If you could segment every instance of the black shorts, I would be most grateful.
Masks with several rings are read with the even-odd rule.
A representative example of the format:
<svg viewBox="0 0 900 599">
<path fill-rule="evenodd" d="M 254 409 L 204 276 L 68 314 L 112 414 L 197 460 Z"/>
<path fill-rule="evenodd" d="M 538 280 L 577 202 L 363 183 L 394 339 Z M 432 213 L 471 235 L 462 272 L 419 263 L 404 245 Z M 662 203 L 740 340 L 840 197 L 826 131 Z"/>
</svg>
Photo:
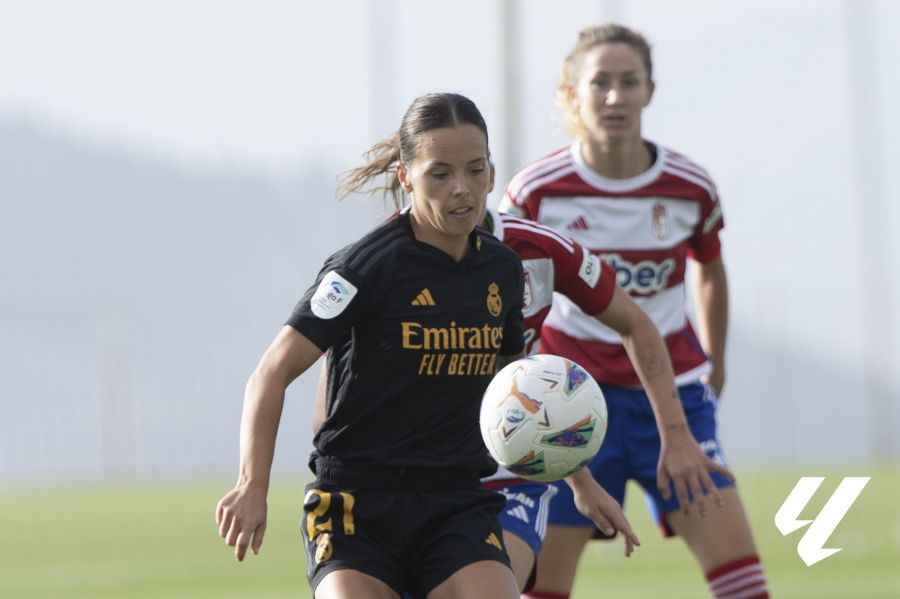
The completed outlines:
<svg viewBox="0 0 900 599">
<path fill-rule="evenodd" d="M 510 566 L 497 515 L 505 504 L 505 498 L 497 493 L 485 490 L 477 484 L 461 490 L 391 490 L 350 487 L 317 480 L 306 487 L 301 531 L 307 554 L 307 575 L 313 594 L 320 581 L 330 572 L 342 569 L 353 569 L 383 581 L 398 593 L 422 598 L 459 569 L 477 561 L 492 560 Z"/>
</svg>

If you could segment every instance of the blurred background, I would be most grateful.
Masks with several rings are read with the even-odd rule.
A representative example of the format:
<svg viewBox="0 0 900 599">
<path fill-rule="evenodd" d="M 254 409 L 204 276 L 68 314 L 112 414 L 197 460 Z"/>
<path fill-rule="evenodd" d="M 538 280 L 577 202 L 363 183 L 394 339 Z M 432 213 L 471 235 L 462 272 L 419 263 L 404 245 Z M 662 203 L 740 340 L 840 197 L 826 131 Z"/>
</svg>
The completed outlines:
<svg viewBox="0 0 900 599">
<path fill-rule="evenodd" d="M 568 143 L 552 98 L 560 63 L 581 27 L 612 19 L 642 31 L 653 45 L 656 93 L 644 119 L 644 136 L 688 155 L 713 173 L 727 218 L 722 243 L 732 291 L 727 384 L 720 407 L 720 437 L 732 465 L 756 501 L 748 500 L 776 596 L 900 596 L 900 579 L 890 566 L 900 561 L 900 512 L 893 498 L 900 487 L 900 321 L 897 308 L 900 289 L 900 188 L 890 165 L 900 162 L 900 2 L 893 0 L 645 0 L 544 2 L 537 0 L 346 0 L 335 2 L 172 0 L 0 0 L 0 475 L 0 528 L 17 531 L 0 553 L 0 597 L 70 596 L 305 596 L 304 562 L 296 528 L 310 442 L 310 413 L 316 376 L 302 376 L 289 390 L 276 453 L 269 537 L 257 564 L 236 566 L 215 532 L 212 508 L 236 477 L 241 403 L 245 380 L 328 254 L 370 229 L 390 211 L 379 199 L 335 201 L 337 174 L 361 164 L 363 151 L 395 130 L 407 106 L 421 93 L 455 90 L 472 98 L 487 118 L 499 184 L 489 200 L 495 206 L 509 177 L 526 164 Z M 843 475 L 873 478 L 831 540 L 845 551 L 809 569 L 795 555 L 800 534 L 781 538 L 771 520 L 799 476 L 829 476 L 819 493 L 827 498 Z M 575 597 L 661 596 L 615 570 L 621 548 L 603 546 L 587 555 L 598 564 L 579 582 Z M 638 551 L 654 573 L 671 558 L 669 596 L 702 597 L 705 587 L 676 542 Z M 866 573 L 871 587 L 841 586 L 843 572 Z"/>
</svg>

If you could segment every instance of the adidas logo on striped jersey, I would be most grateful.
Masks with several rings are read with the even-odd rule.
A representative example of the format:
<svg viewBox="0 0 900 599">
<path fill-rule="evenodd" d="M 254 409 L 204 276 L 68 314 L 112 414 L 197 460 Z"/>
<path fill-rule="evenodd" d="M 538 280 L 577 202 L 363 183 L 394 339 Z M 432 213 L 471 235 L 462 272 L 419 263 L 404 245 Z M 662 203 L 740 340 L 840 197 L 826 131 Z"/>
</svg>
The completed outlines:
<svg viewBox="0 0 900 599">
<path fill-rule="evenodd" d="M 486 540 L 486 543 L 494 546 L 502 552 L 503 548 L 496 534 L 492 532 L 489 535 Z"/>
<path fill-rule="evenodd" d="M 436 303 L 428 289 L 424 288 L 417 296 L 416 298 L 411 301 L 411 305 L 416 306 L 435 306 Z"/>
<path fill-rule="evenodd" d="M 578 218 L 574 220 L 566 226 L 566 230 L 587 230 L 588 226 L 586 221 L 583 216 L 579 216 Z"/>
<path fill-rule="evenodd" d="M 519 505 L 514 508 L 506 511 L 506 513 L 511 516 L 519 519 L 523 521 L 527 524 L 530 523 L 529 517 L 527 512 L 524 506 Z"/>
</svg>

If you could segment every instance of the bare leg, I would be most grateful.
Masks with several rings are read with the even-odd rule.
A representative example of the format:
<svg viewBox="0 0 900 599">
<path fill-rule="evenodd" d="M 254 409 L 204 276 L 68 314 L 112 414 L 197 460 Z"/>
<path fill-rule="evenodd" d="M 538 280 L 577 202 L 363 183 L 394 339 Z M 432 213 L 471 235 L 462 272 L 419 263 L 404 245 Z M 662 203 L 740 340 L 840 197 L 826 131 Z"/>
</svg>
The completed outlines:
<svg viewBox="0 0 900 599">
<path fill-rule="evenodd" d="M 358 571 L 349 569 L 334 571 L 325 576 L 316 588 L 315 599 L 399 599 L 400 596 L 383 581 Z"/>
<path fill-rule="evenodd" d="M 565 526 L 549 525 L 542 549 L 538 559 L 537 576 L 535 590 L 553 593 L 566 594 L 571 592 L 580 558 L 585 546 L 592 536 L 594 528 L 590 526 Z"/>
<path fill-rule="evenodd" d="M 519 591 L 521 592 L 528 580 L 535 561 L 535 557 L 530 545 L 523 540 L 518 536 L 508 531 L 504 531 L 503 536 L 505 546 L 510 559 L 512 569 Z"/>
<path fill-rule="evenodd" d="M 457 571 L 428 594 L 427 599 L 519 599 L 519 594 L 515 579 L 510 569 L 500 562 L 486 560 L 470 564 Z"/>
<path fill-rule="evenodd" d="M 707 515 L 702 518 L 694 508 L 686 515 L 679 510 L 666 514 L 667 522 L 675 532 L 685 540 L 704 572 L 708 572 L 720 566 L 757 553 L 748 520 L 738 493 L 734 487 L 719 489 L 725 504 L 720 508 L 712 507 L 707 510 Z"/>
</svg>

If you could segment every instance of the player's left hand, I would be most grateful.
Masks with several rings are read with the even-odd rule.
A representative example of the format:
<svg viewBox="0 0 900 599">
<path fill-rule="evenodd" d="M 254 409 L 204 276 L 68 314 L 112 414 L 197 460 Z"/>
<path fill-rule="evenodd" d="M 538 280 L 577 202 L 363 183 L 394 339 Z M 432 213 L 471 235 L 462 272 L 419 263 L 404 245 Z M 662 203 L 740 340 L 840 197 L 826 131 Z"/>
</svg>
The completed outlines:
<svg viewBox="0 0 900 599">
<path fill-rule="evenodd" d="M 664 499 L 669 500 L 673 488 L 680 507 L 685 514 L 689 514 L 691 502 L 695 505 L 700 515 L 705 516 L 707 512 L 705 500 L 709 496 L 718 508 L 723 505 L 723 500 L 709 473 L 716 472 L 733 481 L 734 476 L 729 469 L 711 459 L 699 446 L 687 426 L 683 425 L 682 429 L 668 431 L 665 439 L 661 440 L 661 448 L 657 471 L 657 486 Z"/>
<path fill-rule="evenodd" d="M 625 545 L 624 551 L 627 558 L 631 555 L 635 546 L 640 546 L 640 541 L 633 531 L 619 503 L 601 486 L 597 482 L 586 468 L 583 468 L 566 479 L 573 491 L 575 504 L 580 513 L 591 519 L 598 528 L 610 537 L 614 537 L 617 531 L 622 533 Z"/>
</svg>

